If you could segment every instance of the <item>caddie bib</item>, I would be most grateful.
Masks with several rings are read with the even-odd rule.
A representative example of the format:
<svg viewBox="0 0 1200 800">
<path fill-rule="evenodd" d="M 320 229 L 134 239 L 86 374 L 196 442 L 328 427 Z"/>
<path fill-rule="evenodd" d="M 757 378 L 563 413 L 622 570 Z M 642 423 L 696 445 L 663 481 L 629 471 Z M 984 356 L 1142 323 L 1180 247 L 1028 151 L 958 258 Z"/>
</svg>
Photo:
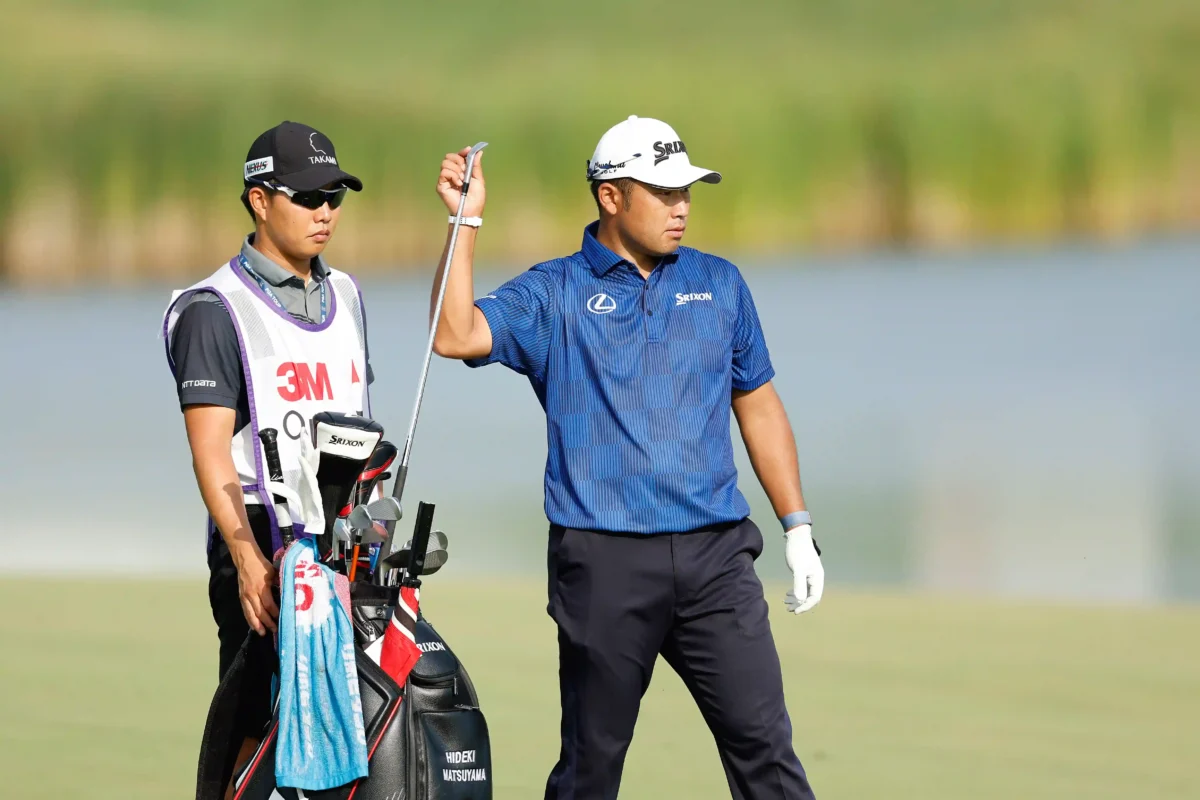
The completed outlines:
<svg viewBox="0 0 1200 800">
<path fill-rule="evenodd" d="M 183 310 L 203 293 L 214 294 L 229 312 L 237 334 L 251 420 L 233 435 L 231 452 L 247 504 L 264 504 L 271 520 L 273 537 L 278 547 L 279 535 L 272 503 L 264 501 L 266 474 L 259 430 L 276 428 L 285 484 L 294 489 L 299 488 L 300 437 L 311 436 L 310 420 L 314 414 L 325 411 L 369 416 L 364 313 L 357 285 L 350 275 L 331 268 L 325 281 L 330 288 L 328 313 L 321 323 L 309 323 L 293 318 L 248 275 L 235 258 L 205 279 L 187 289 L 175 292 L 163 318 L 163 333 L 172 372 L 171 345 L 174 329 Z M 296 534 L 302 533 L 302 525 L 297 525 Z"/>
</svg>

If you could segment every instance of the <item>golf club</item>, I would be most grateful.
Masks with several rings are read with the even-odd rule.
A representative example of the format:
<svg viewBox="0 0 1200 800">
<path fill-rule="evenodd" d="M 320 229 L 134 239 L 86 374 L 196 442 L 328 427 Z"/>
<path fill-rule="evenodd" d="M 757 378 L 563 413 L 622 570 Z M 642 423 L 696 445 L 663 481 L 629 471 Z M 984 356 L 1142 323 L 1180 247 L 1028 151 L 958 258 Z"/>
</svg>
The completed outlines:
<svg viewBox="0 0 1200 800">
<path fill-rule="evenodd" d="M 433 530 L 430 535 L 427 546 L 422 575 L 430 575 L 438 571 L 448 560 L 448 539 L 445 533 L 439 530 Z M 412 542 L 410 541 L 404 548 L 390 555 L 387 559 L 389 568 L 401 568 L 406 566 L 411 559 Z"/>
<path fill-rule="evenodd" d="M 262 443 L 268 474 L 268 480 L 272 482 L 283 483 L 283 475 L 277 441 L 277 430 L 273 428 L 264 428 L 259 433 L 259 438 Z M 286 499 L 281 496 L 271 493 L 284 550 L 293 542 L 294 537 L 292 521 Z"/>
<path fill-rule="evenodd" d="M 335 523 L 350 512 L 353 503 L 355 486 L 383 435 L 383 426 L 369 418 L 334 412 L 324 411 L 313 415 L 311 425 L 316 449 L 320 457 L 316 475 L 325 524 L 324 531 L 315 531 L 320 557 L 336 568 L 340 567 L 341 553 L 345 551 L 334 532 Z"/>
<path fill-rule="evenodd" d="M 386 539 L 374 522 L 395 522 L 401 518 L 401 509 L 398 501 L 389 495 L 371 503 L 357 505 L 344 520 L 353 537 L 353 546 L 352 557 L 349 563 L 348 576 L 352 582 L 356 577 L 362 545 L 382 544 Z"/>
<path fill-rule="evenodd" d="M 377 485 L 384 480 L 391 477 L 391 473 L 387 471 L 391 466 L 399 452 L 394 444 L 386 440 L 381 440 L 377 445 L 362 473 L 359 477 L 355 495 L 355 506 L 361 505 L 370 502 L 372 493 Z"/>
<path fill-rule="evenodd" d="M 391 473 L 387 471 L 398 455 L 398 449 L 390 441 L 380 440 L 359 477 L 354 494 L 355 511 L 368 503 L 377 485 L 391 477 Z M 358 524 L 348 515 L 347 520 L 353 536 L 353 544 L 349 561 L 347 575 L 351 583 L 356 579 L 363 545 L 382 543 L 383 537 L 378 534 L 368 513 L 364 525 L 361 516 Z M 399 514 L 399 504 L 395 503 L 396 513 Z M 393 498 L 387 497 L 389 501 L 395 502 Z"/>
<path fill-rule="evenodd" d="M 364 530 L 370 527 L 372 522 L 394 522 L 401 519 L 401 510 L 399 504 L 394 497 L 387 496 L 370 503 L 356 506 L 346 518 L 351 528 Z"/>
<path fill-rule="evenodd" d="M 405 587 L 419 588 L 421 584 L 420 576 L 424 573 L 426 557 L 430 540 L 435 504 L 420 502 L 418 506 L 417 514 L 408 562 L 401 583 Z"/>
<path fill-rule="evenodd" d="M 332 531 L 331 543 L 332 551 L 332 561 L 336 564 L 342 556 L 350 547 L 352 540 L 352 533 L 345 517 L 339 517 L 334 523 Z"/>
<path fill-rule="evenodd" d="M 459 202 L 448 245 L 445 266 L 440 283 L 411 418 L 410 424 L 393 488 L 392 495 L 397 501 L 401 501 L 408 471 L 413 442 L 424 390 L 433 353 L 433 348 L 450 270 L 453 264 L 454 253 L 469 189 L 474 162 L 482 149 L 487 146 L 487 142 L 479 142 L 470 149 L 466 157 L 465 171 Z M 387 536 L 381 548 L 375 570 L 374 582 L 381 585 L 385 584 L 386 558 L 391 555 L 396 522 L 392 521 L 385 524 Z M 421 558 L 424 558 L 425 543 L 413 548 L 415 554 L 419 548 Z"/>
</svg>

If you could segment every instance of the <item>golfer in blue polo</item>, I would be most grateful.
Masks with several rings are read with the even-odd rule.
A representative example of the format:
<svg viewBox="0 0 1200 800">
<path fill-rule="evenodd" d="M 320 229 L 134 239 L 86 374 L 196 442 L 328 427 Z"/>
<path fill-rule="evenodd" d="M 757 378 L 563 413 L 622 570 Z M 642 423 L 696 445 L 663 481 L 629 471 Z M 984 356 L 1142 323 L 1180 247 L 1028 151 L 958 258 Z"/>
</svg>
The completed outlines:
<svg viewBox="0 0 1200 800">
<path fill-rule="evenodd" d="M 546 414 L 548 448 L 544 505 L 549 522 L 549 612 L 558 627 L 562 718 L 560 756 L 547 781 L 545 798 L 615 799 L 640 705 L 660 653 L 684 681 L 713 733 L 733 798 L 797 800 L 814 796 L 793 746 L 779 663 L 761 584 L 753 568 L 764 542 L 738 486 L 729 424 L 733 410 L 752 464 L 782 526 L 794 585 L 784 601 L 798 615 L 820 601 L 825 577 L 802 495 L 793 431 L 771 381 L 774 373 L 750 290 L 736 266 L 721 258 L 680 245 L 687 229 L 693 183 L 719 183 L 720 174 L 691 165 L 685 142 L 661 120 L 631 117 L 604 133 L 586 170 L 600 218 L 585 228 L 580 252 L 536 265 L 480 300 L 474 298 L 471 260 L 486 201 L 482 159 L 476 160 L 436 338 L 436 352 L 476 367 L 498 362 L 527 377 Z M 465 170 L 465 150 L 444 159 L 437 188 L 447 207 L 456 214 Z"/>
</svg>

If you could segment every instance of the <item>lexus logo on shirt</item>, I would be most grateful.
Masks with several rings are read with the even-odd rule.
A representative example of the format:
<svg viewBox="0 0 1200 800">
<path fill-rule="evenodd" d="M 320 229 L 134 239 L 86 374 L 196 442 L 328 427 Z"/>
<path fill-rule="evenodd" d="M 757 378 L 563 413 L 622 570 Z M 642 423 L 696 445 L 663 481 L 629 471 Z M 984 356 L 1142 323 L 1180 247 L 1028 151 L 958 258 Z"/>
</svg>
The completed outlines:
<svg viewBox="0 0 1200 800">
<path fill-rule="evenodd" d="M 615 311 L 616 307 L 615 300 L 606 294 L 602 293 L 598 293 L 587 300 L 587 310 L 595 314 L 606 314 Z"/>
</svg>

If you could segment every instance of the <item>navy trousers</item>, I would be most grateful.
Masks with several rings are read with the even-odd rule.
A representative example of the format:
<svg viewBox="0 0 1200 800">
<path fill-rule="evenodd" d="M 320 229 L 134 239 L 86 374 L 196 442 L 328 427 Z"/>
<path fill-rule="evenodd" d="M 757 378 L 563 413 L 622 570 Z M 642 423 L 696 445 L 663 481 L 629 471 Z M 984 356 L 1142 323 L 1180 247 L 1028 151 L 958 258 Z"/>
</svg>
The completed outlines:
<svg viewBox="0 0 1200 800">
<path fill-rule="evenodd" d="M 561 752 L 544 792 L 547 800 L 613 800 L 618 794 L 624 761 L 642 700 L 659 654 L 681 676 L 714 736 L 732 797 L 736 800 L 800 800 L 814 797 L 803 768 L 793 749 L 791 724 L 785 706 L 780 664 L 770 628 L 762 586 L 752 566 L 764 543 L 755 523 L 747 520 L 718 529 L 651 536 L 602 533 L 551 526 L 548 550 L 548 612 L 558 627 L 561 709 Z"/>
</svg>

